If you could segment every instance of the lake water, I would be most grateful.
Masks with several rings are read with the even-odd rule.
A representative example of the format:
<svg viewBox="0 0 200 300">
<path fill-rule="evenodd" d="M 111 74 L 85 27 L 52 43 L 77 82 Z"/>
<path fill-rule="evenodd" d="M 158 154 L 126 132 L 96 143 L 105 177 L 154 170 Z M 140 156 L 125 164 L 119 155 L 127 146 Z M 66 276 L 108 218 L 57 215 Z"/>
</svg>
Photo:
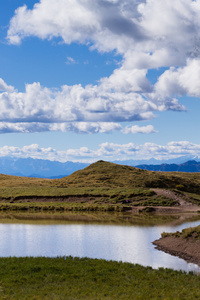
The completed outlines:
<svg viewBox="0 0 200 300">
<path fill-rule="evenodd" d="M 183 260 L 160 251 L 156 250 L 152 242 L 160 237 L 162 232 L 173 232 L 187 227 L 200 225 L 200 221 L 188 222 L 177 226 L 167 225 L 146 226 L 132 225 L 117 225 L 75 224 L 67 223 L 61 224 L 57 223 L 39 224 L 30 223 L 26 224 L 22 222 L 14 223 L 0 223 L 0 257 L 18 256 L 45 256 L 49 257 L 64 256 L 74 256 L 94 258 L 100 258 L 108 260 L 113 260 L 140 264 L 144 266 L 151 266 L 154 268 L 165 267 L 180 270 L 200 272 L 200 268 L 196 265 L 188 263 Z"/>
</svg>

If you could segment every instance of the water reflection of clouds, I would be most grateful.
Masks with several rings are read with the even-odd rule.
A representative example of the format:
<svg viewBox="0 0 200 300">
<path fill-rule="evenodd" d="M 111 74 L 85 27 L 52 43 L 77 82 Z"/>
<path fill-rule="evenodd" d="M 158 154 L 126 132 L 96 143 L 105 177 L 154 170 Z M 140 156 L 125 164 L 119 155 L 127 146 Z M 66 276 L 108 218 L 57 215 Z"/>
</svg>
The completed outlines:
<svg viewBox="0 0 200 300">
<path fill-rule="evenodd" d="M 166 226 L 156 226 L 150 227 L 138 226 L 90 225 L 79 224 L 57 225 L 6 224 L 0 224 L 0 256 L 47 256 L 51 257 L 68 255 L 84 257 L 85 256 L 93 258 L 103 258 L 109 260 L 113 260 L 136 263 L 146 266 L 152 266 L 153 268 L 166 267 L 176 269 L 182 269 L 187 271 L 192 270 L 199 270 L 198 267 L 192 264 L 188 264 L 183 260 L 160 251 L 156 250 L 151 242 L 158 239 L 163 231 L 176 231 L 186 227 L 200 224 L 199 222 L 188 224 L 184 224 L 176 227 Z"/>
</svg>

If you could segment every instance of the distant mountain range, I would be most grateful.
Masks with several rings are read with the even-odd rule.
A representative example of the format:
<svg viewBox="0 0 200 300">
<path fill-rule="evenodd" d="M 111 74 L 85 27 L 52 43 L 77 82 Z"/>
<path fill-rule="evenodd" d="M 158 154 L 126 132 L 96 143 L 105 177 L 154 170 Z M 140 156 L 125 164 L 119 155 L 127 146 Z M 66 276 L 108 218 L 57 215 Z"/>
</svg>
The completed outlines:
<svg viewBox="0 0 200 300">
<path fill-rule="evenodd" d="M 119 160 L 113 161 L 114 163 L 126 165 L 132 166 L 145 165 L 153 165 L 170 164 L 180 164 L 185 163 L 185 162 L 194 160 L 198 162 L 200 161 L 198 157 L 194 156 L 181 156 L 181 157 L 170 159 L 156 160 L 158 159 L 153 158 L 146 160 L 125 160 L 121 161 Z"/>
<path fill-rule="evenodd" d="M 59 178 L 67 176 L 76 171 L 85 168 L 90 164 L 77 162 L 75 163 L 70 161 L 63 163 L 56 161 L 52 161 L 39 159 L 27 158 L 18 158 L 4 157 L 0 157 L 0 173 L 5 174 L 19 176 L 35 177 L 46 178 Z"/>
<path fill-rule="evenodd" d="M 192 160 L 181 164 L 170 164 L 152 165 L 139 165 L 137 166 L 138 168 L 147 170 L 152 171 L 160 171 L 169 172 L 173 171 L 180 172 L 200 172 L 200 162 L 194 161 L 196 160 Z"/>
<path fill-rule="evenodd" d="M 43 159 L 23 158 L 0 157 L 0 173 L 5 174 L 19 176 L 35 177 L 44 178 L 61 178 L 67 176 L 76 171 L 87 167 L 90 163 L 70 162 L 70 161 L 63 163 L 57 161 L 41 160 Z M 200 161 L 199 163 L 196 158 L 192 160 L 185 161 L 190 157 L 183 157 L 171 160 L 163 161 L 154 159 L 146 160 L 135 160 L 119 161 L 115 161 L 115 163 L 120 164 L 132 166 L 143 169 L 154 171 L 166 171 L 189 172 L 200 172 Z"/>
</svg>

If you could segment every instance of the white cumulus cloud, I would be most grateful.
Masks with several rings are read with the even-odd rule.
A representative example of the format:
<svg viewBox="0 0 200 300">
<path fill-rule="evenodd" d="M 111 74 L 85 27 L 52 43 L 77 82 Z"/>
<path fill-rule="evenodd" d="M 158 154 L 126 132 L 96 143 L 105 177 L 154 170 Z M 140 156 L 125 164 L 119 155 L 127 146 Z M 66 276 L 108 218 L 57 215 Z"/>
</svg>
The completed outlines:
<svg viewBox="0 0 200 300">
<path fill-rule="evenodd" d="M 84 87 L 80 85 L 69 86 L 67 84 L 56 90 L 52 88 L 43 87 L 38 83 L 27 84 L 24 93 L 17 92 L 13 87 L 7 85 L 4 81 L 0 81 L 0 99 L 1 103 L 0 122 L 14 122 L 62 123 L 70 122 L 66 127 L 71 127 L 72 131 L 83 132 L 102 132 L 98 124 L 110 122 L 112 128 L 114 122 L 129 122 L 143 120 L 149 120 L 155 117 L 154 112 L 170 110 L 181 111 L 186 109 L 180 102 L 178 98 L 184 95 L 200 97 L 200 0 L 169 0 L 165 1 L 155 0 L 67 0 L 41 0 L 30 9 L 25 5 L 18 8 L 10 21 L 7 38 L 10 44 L 19 44 L 27 37 L 35 36 L 41 39 L 47 39 L 60 38 L 65 44 L 78 43 L 87 45 L 91 50 L 96 49 L 100 52 L 114 51 L 122 56 L 121 66 L 115 69 L 109 77 L 101 78 L 97 84 Z M 154 85 L 148 81 L 148 70 L 163 68 L 167 68 Z M 72 57 L 67 57 L 67 63 L 76 63 Z M 125 130 L 130 132 L 136 130 L 134 126 Z M 81 125 L 69 125 L 79 121 Z M 90 124 L 97 122 L 96 127 Z M 144 132 L 149 130 L 143 128 Z"/>
<path fill-rule="evenodd" d="M 137 125 L 133 125 L 135 126 L 127 126 L 121 131 L 126 134 L 132 133 L 133 134 L 137 133 L 141 133 L 145 134 L 154 133 L 156 132 L 153 126 L 152 125 L 142 126 L 141 127 Z"/>
<path fill-rule="evenodd" d="M 155 86 L 155 88 L 156 94 L 170 97 L 172 95 L 179 95 L 177 96 L 187 95 L 196 97 L 200 97 L 200 59 L 191 59 L 187 61 L 187 65 L 185 67 L 181 68 L 176 68 L 172 67 L 161 75 L 158 81 Z"/>
<path fill-rule="evenodd" d="M 89 134 L 106 133 L 110 133 L 114 131 L 119 131 L 124 134 L 134 134 L 139 133 L 148 134 L 156 132 L 153 126 L 149 125 L 140 127 L 138 125 L 132 126 L 126 126 L 123 128 L 121 124 L 113 122 L 72 122 L 52 123 L 30 122 L 0 122 L 0 134 L 9 133 L 22 133 L 45 132 L 52 131 L 68 132 L 72 132 L 80 134 Z"/>
<path fill-rule="evenodd" d="M 12 85 L 7 85 L 3 79 L 1 77 L 0 79 L 0 92 L 13 92 L 14 91 L 14 87 L 10 86 Z"/>
<path fill-rule="evenodd" d="M 96 150 L 89 149 L 88 147 L 82 147 L 78 149 L 68 149 L 64 151 L 60 151 L 50 147 L 46 148 L 40 147 L 36 144 L 25 146 L 21 148 L 19 147 L 8 146 L 0 147 L 0 157 L 7 156 L 21 158 L 33 157 L 31 158 L 54 160 L 64 162 L 69 161 L 92 162 L 97 160 L 102 159 L 110 161 L 114 160 L 141 159 L 149 159 L 153 157 L 157 159 L 164 159 L 175 158 L 183 156 L 196 156 L 200 157 L 200 145 L 191 143 L 187 141 L 180 141 L 178 142 L 170 142 L 165 145 L 161 145 L 153 143 L 147 143 L 139 145 L 134 143 L 122 144 L 108 143 L 108 142 L 100 144 Z"/>
<path fill-rule="evenodd" d="M 108 90 L 104 85 L 104 83 L 94 86 L 89 85 L 84 88 L 80 85 L 69 86 L 65 85 L 60 89 L 52 89 L 40 86 L 40 83 L 35 83 L 27 85 L 24 93 L 15 91 L 13 92 L 6 92 L 0 93 L 1 110 L 0 113 L 0 122 L 43 122 L 47 123 L 74 122 L 117 122 L 145 120 L 153 118 L 153 113 L 154 111 L 163 109 L 163 103 L 156 104 L 137 93 L 132 92 L 128 93 L 121 91 L 113 92 L 112 90 Z"/>
</svg>

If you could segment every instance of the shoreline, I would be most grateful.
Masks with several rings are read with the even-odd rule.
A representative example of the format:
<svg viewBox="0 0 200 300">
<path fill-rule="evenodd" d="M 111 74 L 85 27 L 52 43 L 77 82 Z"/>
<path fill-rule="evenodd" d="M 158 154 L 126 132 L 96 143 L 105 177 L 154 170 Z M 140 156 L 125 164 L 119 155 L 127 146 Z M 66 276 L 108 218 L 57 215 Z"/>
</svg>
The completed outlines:
<svg viewBox="0 0 200 300">
<path fill-rule="evenodd" d="M 200 267 L 200 250 L 199 252 L 200 246 L 200 240 L 196 240 L 193 238 L 189 238 L 185 239 L 180 237 L 168 236 L 167 237 L 163 237 L 158 240 L 154 241 L 153 244 L 157 250 L 159 250 L 174 256 L 176 256 L 185 260 L 188 262 L 196 264 Z"/>
</svg>

